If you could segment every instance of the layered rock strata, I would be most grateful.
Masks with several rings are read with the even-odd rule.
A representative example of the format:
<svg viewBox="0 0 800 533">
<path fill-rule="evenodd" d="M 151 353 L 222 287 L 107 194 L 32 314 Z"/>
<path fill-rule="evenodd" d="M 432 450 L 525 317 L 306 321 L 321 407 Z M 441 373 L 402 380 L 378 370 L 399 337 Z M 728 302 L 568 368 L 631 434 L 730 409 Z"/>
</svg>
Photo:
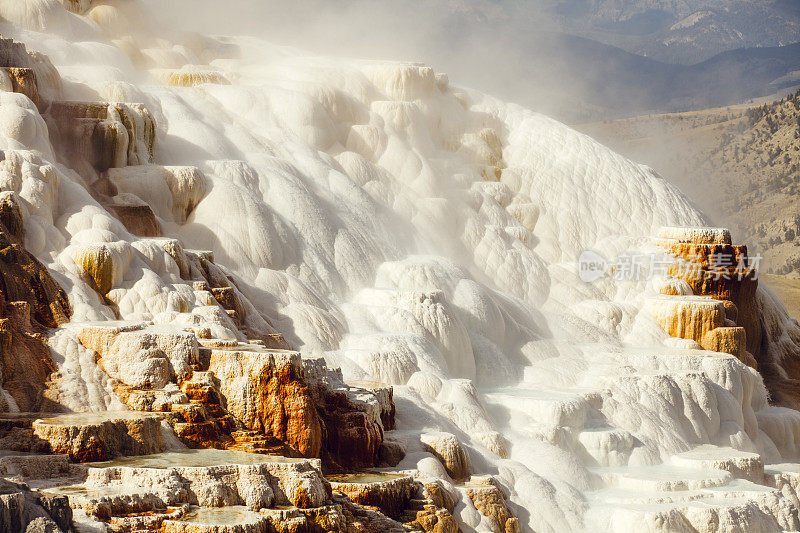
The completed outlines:
<svg viewBox="0 0 800 533">
<path fill-rule="evenodd" d="M 128 412 L 94 413 L 62 415 L 52 418 L 40 419 L 33 422 L 33 432 L 35 436 L 48 443 L 53 454 L 67 454 L 73 461 L 80 462 L 101 461 L 124 455 L 140 455 L 161 452 L 166 448 L 162 433 L 160 416 Z"/>
<path fill-rule="evenodd" d="M 71 308 L 66 294 L 42 263 L 26 250 L 24 244 L 25 235 L 22 202 L 14 192 L 0 192 L 0 292 L 6 302 L 26 302 L 31 310 L 33 320 L 40 325 L 46 327 L 56 327 L 66 322 L 71 314 Z"/>
<path fill-rule="evenodd" d="M 152 163 L 155 154 L 156 128 L 154 118 L 143 104 L 123 103 L 113 104 L 102 102 L 52 102 L 49 108 L 48 118 L 52 139 L 67 163 L 78 171 L 90 175 L 104 172 L 111 168 Z"/>
<path fill-rule="evenodd" d="M 71 308 L 66 294 L 43 265 L 24 248 L 25 230 L 20 199 L 13 192 L 1 192 L 0 197 L 0 383 L 4 392 L 0 397 L 0 412 L 54 410 L 59 409 L 44 397 L 50 375 L 57 370 L 43 336 L 46 328 L 55 327 L 67 321 L 71 313 Z"/>
<path fill-rule="evenodd" d="M 394 410 L 391 388 L 372 383 L 369 389 L 344 384 L 340 371 L 328 369 L 322 360 L 303 361 L 298 352 L 270 349 L 260 345 L 196 338 L 195 333 L 139 323 L 110 323 L 84 326 L 78 336 L 83 346 L 95 352 L 98 364 L 112 379 L 112 385 L 122 401 L 130 408 L 139 411 L 160 411 L 179 437 L 189 446 L 227 448 L 264 453 L 279 453 L 299 457 L 322 457 L 329 471 L 377 466 L 385 427 L 394 427 Z"/>
<path fill-rule="evenodd" d="M 27 485 L 6 480 L 0 480 L 0 531 L 12 533 L 22 532 L 29 533 L 44 533 L 67 532 L 72 530 L 72 511 L 65 496 L 51 495 L 42 494 L 31 491 Z"/>
<path fill-rule="evenodd" d="M 663 296 L 648 301 L 647 307 L 660 325 L 670 336 L 694 341 L 703 349 L 728 353 L 754 368 L 759 367 L 755 355 L 759 353 L 762 335 L 759 314 L 755 296 L 758 282 L 757 273 L 748 256 L 746 246 L 731 245 L 730 233 L 725 228 L 680 228 L 668 227 L 662 229 L 656 242 L 677 260 L 669 265 L 666 273 L 673 281 L 664 284 L 661 289 Z"/>
<path fill-rule="evenodd" d="M 474 476 L 461 488 L 478 511 L 488 519 L 489 527 L 493 533 L 521 533 L 519 520 L 513 514 L 507 506 L 505 493 L 495 484 L 490 476 Z"/>
<path fill-rule="evenodd" d="M 332 490 L 340 492 L 359 505 L 374 507 L 378 508 L 383 513 L 393 518 L 400 518 L 410 501 L 417 491 L 417 486 L 412 476 L 408 475 L 374 472 L 366 472 L 359 474 L 348 474 L 328 476 Z"/>
<path fill-rule="evenodd" d="M 46 56 L 37 52 L 29 52 L 24 44 L 0 36 L 0 86 L 16 93 L 23 94 L 31 100 L 37 108 L 43 111 L 48 107 L 51 101 L 60 99 L 62 91 L 62 82 L 58 72 Z"/>
<path fill-rule="evenodd" d="M 220 391 L 225 398 L 227 410 L 247 429 L 275 438 L 287 444 L 293 452 L 303 457 L 320 457 L 322 445 L 322 428 L 310 387 L 304 380 L 304 368 L 299 352 L 261 352 L 243 347 L 239 349 L 212 349 L 208 367 L 221 381 Z"/>
<path fill-rule="evenodd" d="M 384 431 L 394 427 L 394 407 L 392 399 L 391 387 L 373 386 L 369 389 L 347 385 L 342 378 L 341 369 L 328 369 L 322 360 L 305 361 L 306 374 L 324 429 L 322 452 L 327 466 L 331 471 L 344 471 L 375 466 L 380 462 L 380 451 L 384 436 Z"/>
</svg>

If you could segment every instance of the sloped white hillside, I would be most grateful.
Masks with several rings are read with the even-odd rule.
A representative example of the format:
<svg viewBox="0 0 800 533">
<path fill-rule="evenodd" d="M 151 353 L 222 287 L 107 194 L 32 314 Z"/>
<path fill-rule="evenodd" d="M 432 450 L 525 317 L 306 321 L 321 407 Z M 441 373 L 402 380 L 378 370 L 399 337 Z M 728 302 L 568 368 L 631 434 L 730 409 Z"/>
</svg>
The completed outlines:
<svg viewBox="0 0 800 533">
<path fill-rule="evenodd" d="M 766 486 L 763 463 L 786 463 L 800 456 L 800 413 L 770 406 L 760 375 L 731 356 L 679 346 L 667 337 L 642 305 L 658 291 L 651 281 L 582 283 L 575 274 L 578 255 L 589 248 L 610 259 L 623 251 L 653 251 L 651 239 L 661 225 L 702 226 L 703 218 L 678 191 L 651 172 L 551 119 L 449 84 L 446 76 L 419 64 L 366 62 L 312 56 L 253 38 L 206 38 L 148 29 L 131 6 L 73 2 L 86 16 L 69 13 L 57 0 L 0 0 L 0 33 L 47 55 L 63 77 L 62 99 L 144 103 L 157 125 L 154 164 L 109 169 L 120 202 L 146 202 L 157 216 L 165 238 L 178 239 L 184 249 L 213 250 L 216 262 L 235 280 L 247 308 L 247 326 L 259 332 L 281 332 L 306 355 L 321 354 L 350 378 L 376 380 L 395 385 L 399 439 L 412 443 L 421 430 L 454 432 L 469 449 L 473 473 L 496 474 L 525 528 L 537 531 L 714 530 L 770 530 L 799 528 L 796 466 L 767 466 L 767 475 L 785 482 Z M 76 340 L 75 323 L 112 320 L 148 320 L 175 327 L 207 328 L 220 337 L 240 335 L 227 316 L 180 278 L 180 267 L 157 239 L 135 237 L 87 191 L 97 176 L 57 165 L 44 120 L 25 95 L 0 91 L 0 186 L 24 200 L 27 248 L 52 270 L 74 306 L 73 324 L 56 332 L 50 341 L 60 366 L 59 399 L 75 411 L 119 408 L 105 376 Z M 87 282 L 79 258 L 104 253 L 111 263 L 105 302 Z M 401 467 L 417 468 L 439 478 L 450 479 L 429 453 L 411 446 Z M 464 530 L 487 531 L 486 519 L 463 497 L 454 511 Z M 765 303 L 784 352 L 797 348 L 783 332 L 791 327 L 778 302 Z"/>
</svg>

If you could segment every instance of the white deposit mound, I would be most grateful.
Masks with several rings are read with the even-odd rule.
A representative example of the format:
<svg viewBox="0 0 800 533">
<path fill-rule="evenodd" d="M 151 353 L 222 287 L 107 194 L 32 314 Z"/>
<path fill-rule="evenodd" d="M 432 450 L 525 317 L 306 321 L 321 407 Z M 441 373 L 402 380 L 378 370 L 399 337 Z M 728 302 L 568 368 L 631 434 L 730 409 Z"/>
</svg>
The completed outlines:
<svg viewBox="0 0 800 533">
<path fill-rule="evenodd" d="M 734 357 L 670 339 L 644 305 L 660 291 L 655 280 L 581 282 L 576 261 L 585 249 L 611 260 L 622 253 L 649 253 L 660 226 L 702 226 L 705 219 L 678 191 L 652 172 L 549 118 L 449 84 L 447 77 L 419 64 L 371 62 L 318 57 L 251 38 L 206 38 L 143 27 L 130 2 L 110 3 L 47 0 L 0 0 L 0 33 L 48 56 L 62 78 L 58 100 L 138 103 L 146 108 L 115 106 L 101 112 L 120 125 L 131 115 L 137 122 L 100 172 L 58 165 L 45 120 L 29 98 L 0 83 L 0 189 L 16 193 L 24 210 L 25 244 L 67 291 L 74 311 L 70 324 L 52 334 L 50 345 L 59 368 L 58 401 L 76 412 L 121 409 L 108 378 L 76 338 L 81 323 L 114 320 L 154 322 L 159 328 L 191 328 L 219 338 L 245 338 L 207 292 L 181 279 L 183 250 L 211 250 L 222 274 L 236 282 L 246 328 L 264 334 L 279 332 L 305 356 L 322 356 L 348 379 L 380 381 L 394 386 L 398 440 L 420 443 L 419 434 L 452 433 L 466 446 L 470 473 L 494 475 L 525 531 L 775 531 L 800 529 L 800 468 L 789 463 L 800 458 L 800 412 L 771 406 L 760 374 Z M 798 328 L 767 290 L 759 287 L 757 305 L 766 323 L 765 351 L 777 359 L 800 350 Z M 90 194 L 100 179 L 115 186 L 114 205 L 152 208 L 161 237 L 137 237 Z M 492 531 L 490 521 L 461 490 L 453 513 L 463 531 Z M 447 472 L 424 445 L 416 444 L 399 465 L 451 482 Z M 152 368 L 127 369 L 145 384 L 161 380 Z M 153 121 L 155 145 L 146 130 Z"/>
</svg>

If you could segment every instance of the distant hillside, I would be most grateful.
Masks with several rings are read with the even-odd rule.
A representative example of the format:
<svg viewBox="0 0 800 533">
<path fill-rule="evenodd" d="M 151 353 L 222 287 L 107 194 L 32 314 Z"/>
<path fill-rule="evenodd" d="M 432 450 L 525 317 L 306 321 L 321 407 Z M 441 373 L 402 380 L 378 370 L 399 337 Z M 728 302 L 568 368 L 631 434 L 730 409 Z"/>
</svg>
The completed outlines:
<svg viewBox="0 0 800 533">
<path fill-rule="evenodd" d="M 799 83 L 791 74 L 800 70 L 800 43 L 780 47 L 743 49 L 726 52 L 696 65 L 688 66 L 667 64 L 584 38 L 560 34 L 549 34 L 540 32 L 531 47 L 538 55 L 532 55 L 527 63 L 517 62 L 515 66 L 521 73 L 534 79 L 539 90 L 546 88 L 553 92 L 560 91 L 575 100 L 606 110 L 606 117 L 655 110 L 665 112 L 674 112 L 728 105 L 767 95 Z M 568 120 L 569 108 L 551 110 Z M 536 74 L 553 71 L 555 75 L 541 76 Z M 551 61 L 552 56 L 560 59 L 556 66 Z"/>
<path fill-rule="evenodd" d="M 796 0 L 614 0 L 559 0 L 551 6 L 552 11 L 562 16 L 565 28 L 594 39 L 621 47 L 629 51 L 666 62 L 686 64 L 701 62 L 725 51 L 741 48 L 778 46 L 800 41 L 800 3 Z"/>
<path fill-rule="evenodd" d="M 731 227 L 739 240 L 750 243 L 754 251 L 764 255 L 764 270 L 778 274 L 790 274 L 800 278 L 800 90 L 787 98 L 757 107 L 740 106 L 666 115 L 651 115 L 622 120 L 584 125 L 581 129 L 632 158 L 651 165 L 669 180 L 677 184 L 720 224 Z"/>
</svg>

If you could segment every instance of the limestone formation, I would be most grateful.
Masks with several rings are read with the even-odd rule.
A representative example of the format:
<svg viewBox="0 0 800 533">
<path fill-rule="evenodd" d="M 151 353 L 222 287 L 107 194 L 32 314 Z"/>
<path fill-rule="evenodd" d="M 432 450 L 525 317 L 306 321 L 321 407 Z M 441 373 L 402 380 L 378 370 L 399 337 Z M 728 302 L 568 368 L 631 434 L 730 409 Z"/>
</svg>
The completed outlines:
<svg viewBox="0 0 800 533">
<path fill-rule="evenodd" d="M 324 438 L 322 448 L 322 455 L 327 467 L 335 471 L 345 471 L 353 469 L 374 467 L 379 461 L 379 451 L 384 437 L 384 427 L 383 418 L 387 418 L 387 426 L 394 427 L 394 408 L 392 402 L 390 407 L 384 403 L 391 400 L 391 394 L 359 387 L 350 386 L 344 383 L 340 369 L 329 370 L 323 360 L 309 360 L 305 362 L 306 377 L 311 386 L 312 394 L 324 428 Z"/>
<path fill-rule="evenodd" d="M 363 472 L 365 473 L 333 475 L 328 477 L 333 490 L 341 492 L 357 504 L 367 506 L 376 507 L 389 517 L 399 518 L 418 489 L 412 476 L 407 475 L 375 472 Z"/>
<path fill-rule="evenodd" d="M 220 390 L 226 401 L 226 407 L 246 428 L 279 439 L 287 444 L 299 455 L 305 457 L 319 457 L 322 444 L 322 430 L 310 388 L 304 380 L 303 364 L 298 352 L 261 351 L 257 348 L 244 346 L 237 349 L 211 349 L 208 368 L 222 381 Z"/>
<path fill-rule="evenodd" d="M 169 328 L 132 323 L 123 325 L 96 325 L 83 327 L 79 335 L 80 341 L 86 349 L 94 350 L 98 355 L 98 362 L 111 377 L 131 387 L 142 389 L 163 389 L 167 384 L 181 382 L 191 374 L 193 364 L 197 363 L 199 346 L 194 334 Z"/>
<path fill-rule="evenodd" d="M 12 193 L 3 193 L 0 197 L 0 290 L 6 302 L 26 302 L 30 307 L 33 319 L 42 326 L 55 327 L 67 321 L 71 313 L 71 308 L 66 294 L 54 279 L 45 266 L 26 250 L 23 245 L 24 233 L 22 218 L 18 202 Z"/>
<path fill-rule="evenodd" d="M 2 389 L 5 393 L 0 401 L 0 412 L 12 410 L 20 410 L 24 412 L 34 412 L 54 408 L 44 395 L 51 374 L 57 370 L 49 351 L 42 337 L 32 325 L 30 304 L 23 301 L 7 304 L 0 292 L 0 373 Z"/>
<path fill-rule="evenodd" d="M 24 66 L 28 59 L 27 56 L 28 53 L 25 44 L 6 38 L 0 38 L 0 66 L 5 67 L 20 67 Z"/>
<path fill-rule="evenodd" d="M 174 70 L 161 69 L 154 72 L 163 83 L 173 86 L 182 87 L 192 87 L 203 84 L 214 84 L 229 85 L 230 83 L 221 73 L 211 70 L 188 69 Z"/>
<path fill-rule="evenodd" d="M 0 86 L 7 86 L 11 91 L 25 95 L 40 109 L 46 109 L 49 102 L 60 97 L 62 88 L 61 79 L 58 72 L 47 57 L 37 52 L 29 52 L 24 44 L 0 37 L 0 76 L 7 77 L 7 82 L 0 79 Z"/>
<path fill-rule="evenodd" d="M 72 511 L 65 496 L 54 496 L 41 494 L 31 491 L 24 483 L 17 483 L 3 479 L 0 483 L 0 531 L 11 533 L 23 532 L 28 533 L 52 533 L 67 532 L 72 530 Z"/>
<path fill-rule="evenodd" d="M 136 166 L 128 166 L 118 165 L 109 171 L 108 176 L 118 192 L 134 195 L 151 206 L 155 214 L 165 220 L 171 220 L 179 224 L 185 223 L 197 205 L 207 194 L 209 185 L 204 173 L 196 167 L 186 166 L 162 166 L 147 164 Z"/>
<path fill-rule="evenodd" d="M 219 450 L 186 450 L 139 457 L 126 458 L 87 466 L 82 484 L 88 491 L 70 496 L 72 505 L 83 509 L 92 515 L 104 518 L 186 504 L 208 507 L 221 507 L 243 505 L 252 510 L 284 506 L 291 506 L 304 509 L 323 506 L 330 502 L 330 488 L 322 476 L 320 460 L 293 459 Z"/>
<path fill-rule="evenodd" d="M 0 222 L 4 231 L 8 233 L 8 238 L 20 243 L 24 243 L 24 228 L 23 219 L 19 199 L 15 193 L 11 191 L 0 192 Z"/>
<path fill-rule="evenodd" d="M 521 533 L 519 521 L 510 511 L 506 502 L 506 497 L 502 490 L 495 485 L 491 477 L 487 476 L 477 477 L 473 476 L 463 489 L 477 510 L 489 519 L 492 533 Z"/>
<path fill-rule="evenodd" d="M 92 282 L 94 287 L 101 295 L 105 295 L 111 290 L 114 280 L 114 269 L 113 256 L 111 251 L 107 246 L 101 245 L 93 245 L 78 250 L 74 258 L 75 263 L 81 268 L 88 278 Z"/>
<path fill-rule="evenodd" d="M 441 432 L 433 432 L 431 433 L 423 433 L 420 438 L 424 448 L 438 458 L 444 466 L 448 474 L 452 479 L 457 481 L 466 479 L 469 475 L 470 471 L 470 466 L 469 457 L 466 451 L 461 445 L 456 436 L 449 433 Z"/>
<path fill-rule="evenodd" d="M 261 514 L 251 511 L 232 507 L 225 509 L 206 509 L 202 508 L 191 511 L 178 519 L 167 519 L 162 522 L 159 531 L 163 533 L 269 533 L 267 518 Z"/>
<path fill-rule="evenodd" d="M 102 102 L 65 102 L 59 101 L 51 104 L 48 110 L 53 140 L 69 165 L 81 172 L 93 171 L 100 174 L 111 168 L 151 163 L 155 154 L 155 120 L 143 104 L 113 104 Z"/>
<path fill-rule="evenodd" d="M 129 232 L 140 237 L 160 237 L 162 234 L 161 226 L 151 207 L 134 196 L 118 195 L 113 198 L 109 208 L 120 220 Z"/>
<path fill-rule="evenodd" d="M 43 265 L 30 254 L 22 245 L 25 235 L 22 215 L 18 198 L 14 193 L 4 192 L 0 194 L 0 385 L 4 393 L 0 399 L 0 411 L 19 410 L 27 412 L 35 412 L 45 408 L 57 409 L 43 397 L 49 378 L 56 368 L 43 337 L 44 327 L 55 327 L 68 320 L 71 311 L 66 294 Z"/>
<path fill-rule="evenodd" d="M 706 333 L 701 340 L 700 344 L 706 349 L 719 352 L 728 353 L 735 356 L 744 363 L 753 368 L 757 368 L 758 364 L 753 355 L 747 351 L 746 334 L 745 328 L 741 327 L 718 327 Z"/>
<path fill-rule="evenodd" d="M 190 379 L 181 382 L 181 389 L 189 402 L 173 402 L 168 408 L 177 416 L 169 419 L 173 429 L 178 437 L 187 445 L 193 448 L 222 448 L 231 447 L 234 442 L 234 433 L 237 427 L 237 420 L 224 408 L 224 398 L 221 392 L 221 383 L 212 372 L 194 371 Z"/>
<path fill-rule="evenodd" d="M 316 508 L 302 509 L 293 508 L 287 509 L 283 508 L 262 510 L 261 512 L 269 523 L 269 531 L 277 533 L 291 533 L 307 531 L 335 532 L 348 530 L 348 514 L 345 510 L 348 502 L 338 502 L 333 504 Z"/>
<path fill-rule="evenodd" d="M 687 296 L 674 282 L 665 284 L 662 288 L 663 297 L 648 301 L 648 308 L 665 331 L 673 337 L 693 340 L 705 349 L 729 353 L 755 369 L 758 365 L 755 354 L 759 354 L 762 334 L 755 295 L 758 282 L 756 270 L 750 265 L 746 246 L 732 246 L 729 232 L 722 228 L 679 228 L 667 227 L 661 229 L 657 243 L 677 259 L 667 268 L 668 276 L 686 285 L 695 296 Z"/>
<path fill-rule="evenodd" d="M 417 511 L 413 524 L 426 533 L 458 533 L 460 529 L 456 520 L 448 510 L 435 507 L 434 505 L 425 505 L 422 510 Z"/>
<path fill-rule="evenodd" d="M 34 434 L 41 439 L 48 442 L 53 454 L 68 454 L 75 462 L 87 462 L 108 460 L 123 455 L 143 455 L 164 451 L 165 447 L 161 429 L 161 416 L 146 416 L 140 413 L 120 412 L 74 414 L 36 420 L 33 424 Z"/>
<path fill-rule="evenodd" d="M 673 266 L 662 297 L 647 304 L 667 332 L 686 338 L 667 340 L 642 311 L 645 284 L 608 277 L 586 285 L 575 278 L 573 260 L 590 247 L 602 256 L 650 252 L 650 229 L 662 223 L 697 225 L 704 217 L 678 192 L 651 172 L 546 117 L 452 85 L 426 65 L 325 58 L 251 39 L 186 35 L 136 15 L 136 2 L 96 0 L 0 0 L 3 29 L 49 51 L 67 78 L 66 96 L 95 102 L 68 102 L 51 94 L 59 74 L 14 42 L 0 41 L 0 83 L 0 189 L 0 213 L 9 238 L 48 265 L 74 304 L 73 323 L 50 333 L 37 329 L 37 305 L 4 289 L 3 317 L 31 305 L 30 338 L 46 335 L 59 370 L 51 377 L 56 406 L 84 412 L 58 424 L 7 414 L 0 419 L 0 447 L 37 454 L 53 447 L 79 461 L 98 455 L 143 453 L 160 439 L 171 450 L 150 456 L 121 455 L 104 464 L 38 464 L 0 458 L 0 477 L 22 476 L 39 489 L 68 497 L 82 531 L 261 529 L 292 532 L 505 531 L 771 531 L 800 529 L 797 475 L 773 463 L 800 458 L 800 415 L 769 403 L 799 371 L 800 326 L 745 272 L 740 285 L 722 282 L 711 275 L 714 255 L 748 256 L 722 229 L 670 229 L 662 235 L 665 248 L 679 257 L 700 256 L 700 281 L 690 283 L 682 265 Z M 7 391 L 0 391 L 10 411 L 31 391 L 19 370 L 32 355 L 14 354 Z M 770 397 L 755 371 L 738 363 L 754 355 L 773 392 Z M 497 481 L 460 482 L 473 471 L 492 471 Z M 152 83 L 161 71 L 176 72 L 179 86 Z M 287 347 L 280 328 L 308 359 L 273 349 Z M 333 492 L 321 472 L 345 474 Z M 230 84 L 191 73 L 220 71 Z M 418 470 L 374 473 L 375 465 Z M 36 80 L 39 110 L 30 101 L 32 77 Z M 2 349 L 19 347 L 13 329 Z M 454 435 L 432 435 L 431 428 L 448 428 Z M 30 371 L 38 384 L 49 369 Z M 727 350 L 733 357 L 689 349 Z M 53 304 L 36 289 L 33 300 Z M 33 528 L 50 527 L 40 515 Z"/>
<path fill-rule="evenodd" d="M 721 302 L 710 297 L 694 296 L 664 296 L 647 301 L 647 308 L 659 324 L 670 336 L 694 340 L 699 343 L 710 331 L 725 325 L 725 308 Z"/>
<path fill-rule="evenodd" d="M 29 98 L 37 107 L 40 105 L 38 89 L 34 71 L 30 68 L 8 67 L 1 68 L 8 77 L 11 83 L 12 91 L 23 94 Z"/>
</svg>

